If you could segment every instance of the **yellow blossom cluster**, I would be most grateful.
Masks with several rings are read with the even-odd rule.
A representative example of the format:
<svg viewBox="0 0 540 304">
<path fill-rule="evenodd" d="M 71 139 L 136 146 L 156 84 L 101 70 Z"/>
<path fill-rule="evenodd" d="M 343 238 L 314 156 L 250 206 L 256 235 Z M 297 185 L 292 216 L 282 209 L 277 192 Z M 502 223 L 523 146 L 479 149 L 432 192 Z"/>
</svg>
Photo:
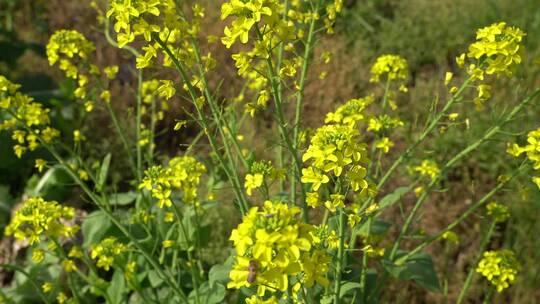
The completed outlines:
<svg viewBox="0 0 540 304">
<path fill-rule="evenodd" d="M 4 76 L 0 75 L 0 111 L 7 114 L 5 119 L 0 122 L 0 131 L 12 131 L 12 137 L 16 143 L 13 148 L 17 157 L 21 158 L 26 152 L 36 150 L 40 145 L 39 136 L 45 143 L 49 143 L 60 135 L 60 132 L 50 126 L 49 109 L 44 108 L 42 104 L 34 101 L 32 98 L 18 91 L 20 86 L 9 81 Z"/>
<path fill-rule="evenodd" d="M 87 112 L 93 111 L 94 107 L 94 101 L 98 98 L 105 102 L 110 102 L 111 96 L 109 89 L 109 81 L 115 78 L 119 71 L 119 67 L 114 65 L 106 67 L 102 70 L 97 66 L 91 62 L 90 57 L 95 50 L 95 45 L 80 33 L 74 30 L 67 30 L 63 29 L 55 32 L 51 37 L 47 46 L 47 57 L 51 66 L 58 64 L 59 68 L 65 73 L 66 77 L 73 79 L 78 83 L 74 93 L 77 98 L 84 101 L 84 107 Z"/>
<path fill-rule="evenodd" d="M 366 119 L 365 109 L 374 102 L 374 96 L 368 96 L 364 98 L 352 99 L 348 101 L 344 104 L 338 107 L 335 112 L 331 112 L 327 114 L 325 119 L 325 123 L 329 124 L 331 123 L 349 125 L 352 127 L 356 127 L 359 122 L 367 120 Z"/>
<path fill-rule="evenodd" d="M 475 103 L 478 109 L 482 108 L 484 103 L 491 97 L 491 86 L 483 83 L 486 75 L 507 76 L 511 76 L 516 65 L 521 63 L 521 54 L 523 47 L 521 44 L 523 38 L 526 34 L 520 29 L 516 27 L 507 26 L 506 22 L 501 22 L 479 29 L 476 34 L 476 41 L 469 46 L 468 53 L 459 55 L 456 60 L 459 67 L 463 67 L 467 64 L 467 72 L 471 78 L 471 80 L 477 84 L 477 91 L 478 95 L 475 99 Z M 471 62 L 467 63 L 467 59 Z"/>
<path fill-rule="evenodd" d="M 412 171 L 419 173 L 421 177 L 427 177 L 431 179 L 431 180 L 435 180 L 439 175 L 440 174 L 440 170 L 436 162 L 435 162 L 431 160 L 423 160 L 420 165 L 416 166 L 412 168 Z"/>
<path fill-rule="evenodd" d="M 189 20 L 182 7 L 177 1 L 167 0 L 154 0 L 150 1 L 136 0 L 125 1 L 121 0 L 113 0 L 106 14 L 107 18 L 113 18 L 114 30 L 117 34 L 118 47 L 122 48 L 140 38 L 145 42 L 142 47 L 142 53 L 136 60 L 138 69 L 151 67 L 159 55 L 161 48 L 158 39 L 166 45 L 180 60 L 191 67 L 195 59 L 195 51 L 191 44 L 191 39 L 196 38 L 200 28 L 200 20 L 205 14 L 204 9 L 198 4 L 193 4 Z M 172 66 L 171 58 L 163 51 L 163 65 Z"/>
<path fill-rule="evenodd" d="M 511 155 L 518 158 L 521 154 L 526 153 L 527 157 L 532 163 L 534 170 L 540 170 L 540 128 L 539 128 L 528 133 L 527 138 L 527 144 L 522 147 L 515 143 L 509 145 L 507 152 Z M 540 177 L 536 176 L 532 178 L 533 182 L 540 188 Z"/>
<path fill-rule="evenodd" d="M 259 162 L 254 162 L 251 166 L 250 173 L 246 175 L 244 184 L 247 194 L 251 196 L 253 190 L 258 188 L 262 186 L 266 179 L 271 179 L 269 180 L 284 178 L 286 173 L 281 169 L 275 169 L 270 161 L 261 161 Z"/>
<path fill-rule="evenodd" d="M 370 82 L 379 83 L 384 80 L 380 78 L 385 77 L 384 81 L 392 82 L 395 81 L 402 85 L 408 78 L 408 65 L 407 61 L 403 58 L 397 55 L 388 54 L 378 57 L 371 69 L 371 75 Z"/>
<path fill-rule="evenodd" d="M 97 266 L 102 268 L 108 271 L 113 264 L 116 259 L 128 249 L 126 245 L 120 242 L 114 237 L 107 237 L 99 243 L 92 246 L 91 253 L 91 259 L 97 259 Z"/>
<path fill-rule="evenodd" d="M 351 190 L 363 192 L 368 189 L 368 183 L 365 178 L 366 176 L 366 170 L 365 166 L 368 162 L 367 151 L 367 145 L 363 143 L 359 140 L 360 135 L 359 131 L 346 125 L 333 124 L 329 125 L 325 125 L 317 129 L 306 152 L 303 155 L 302 160 L 305 162 L 310 160 L 312 161 L 310 166 L 302 170 L 302 174 L 301 181 L 312 185 L 312 190 L 317 191 L 324 184 L 329 183 L 332 176 L 339 177 L 343 174 L 347 177 Z"/>
<path fill-rule="evenodd" d="M 486 207 L 488 215 L 490 215 L 497 222 L 503 222 L 507 220 L 510 216 L 509 208 L 506 206 L 500 203 L 496 202 L 490 202 Z"/>
<path fill-rule="evenodd" d="M 325 251 L 317 249 L 313 246 L 313 239 L 311 233 L 314 229 L 312 225 L 304 223 L 299 219 L 300 209 L 296 207 L 290 207 L 283 203 L 266 201 L 263 207 L 253 207 L 244 217 L 242 222 L 232 231 L 230 239 L 234 244 L 237 254 L 235 263 L 230 273 L 231 280 L 228 284 L 228 288 L 236 288 L 257 286 L 259 298 L 265 296 L 266 292 L 286 291 L 292 278 L 298 278 L 306 287 L 310 287 L 317 283 L 326 286 L 328 282 L 326 275 L 330 262 L 330 258 Z"/>
<path fill-rule="evenodd" d="M 253 117 L 257 110 L 265 108 L 275 88 L 271 87 L 269 81 L 279 77 L 281 81 L 292 79 L 290 87 L 298 91 L 299 87 L 295 79 L 306 58 L 297 55 L 299 51 L 296 43 L 298 39 L 303 39 L 311 24 L 321 19 L 320 12 L 326 12 L 324 22 L 327 31 L 331 32 L 337 15 L 342 9 L 343 5 L 341 0 L 334 0 L 322 10 L 318 7 L 306 5 L 300 1 L 290 1 L 286 6 L 276 0 L 233 0 L 225 2 L 222 6 L 221 13 L 221 19 L 232 18 L 231 23 L 225 27 L 222 42 L 229 49 L 238 42 L 245 44 L 252 42 L 252 47 L 236 52 L 232 56 L 240 76 L 246 80 L 246 89 L 235 99 L 242 102 L 246 98 L 245 94 L 249 94 L 249 100 L 245 105 L 245 111 Z M 268 67 L 268 61 L 277 62 Z"/>
<path fill-rule="evenodd" d="M 515 255 L 512 251 L 504 249 L 504 250 L 484 252 L 482 260 L 480 261 L 476 271 L 484 276 L 489 282 L 495 286 L 498 292 L 500 292 L 509 287 L 509 285 L 513 283 L 520 267 L 519 263 Z"/>
<path fill-rule="evenodd" d="M 206 171 L 205 166 L 199 162 L 194 157 L 188 156 L 175 157 L 171 159 L 167 167 L 158 166 L 154 166 L 145 171 L 145 176 L 138 188 L 150 190 L 153 198 L 158 199 L 158 205 L 160 208 L 172 206 L 171 194 L 175 190 L 179 190 L 182 194 L 182 201 L 187 204 L 193 204 L 197 205 L 197 195 L 200 178 Z"/>
<path fill-rule="evenodd" d="M 9 225 L 6 228 L 6 235 L 13 235 L 18 240 L 26 240 L 32 245 L 40 242 L 42 237 L 52 240 L 57 240 L 61 237 L 71 238 L 79 229 L 79 226 L 67 224 L 67 221 L 73 219 L 75 215 L 75 209 L 71 207 L 63 206 L 54 201 L 49 202 L 40 197 L 35 197 L 25 200 L 21 208 L 17 210 Z"/>
</svg>

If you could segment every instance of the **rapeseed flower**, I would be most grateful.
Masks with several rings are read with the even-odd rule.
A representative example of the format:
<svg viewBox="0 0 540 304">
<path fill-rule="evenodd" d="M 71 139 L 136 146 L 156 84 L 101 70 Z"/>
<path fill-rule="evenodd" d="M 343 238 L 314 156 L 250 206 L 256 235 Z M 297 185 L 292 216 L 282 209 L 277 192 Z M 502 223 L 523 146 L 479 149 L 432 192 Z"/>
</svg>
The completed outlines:
<svg viewBox="0 0 540 304">
<path fill-rule="evenodd" d="M 31 245 L 38 243 L 44 239 L 57 239 L 64 237 L 68 238 L 73 236 L 78 231 L 79 226 L 72 224 L 68 224 L 67 221 L 73 219 L 75 215 L 75 209 L 71 207 L 63 206 L 54 201 L 49 202 L 40 197 L 36 197 L 25 200 L 21 208 L 16 211 L 10 223 L 6 228 L 6 235 L 13 235 L 18 241 L 27 240 Z"/>
<path fill-rule="evenodd" d="M 520 267 L 515 255 L 512 251 L 504 249 L 497 251 L 488 251 L 483 254 L 483 257 L 476 269 L 477 272 L 482 274 L 491 284 L 495 286 L 498 292 L 501 292 L 508 287 L 514 282 Z"/>
</svg>

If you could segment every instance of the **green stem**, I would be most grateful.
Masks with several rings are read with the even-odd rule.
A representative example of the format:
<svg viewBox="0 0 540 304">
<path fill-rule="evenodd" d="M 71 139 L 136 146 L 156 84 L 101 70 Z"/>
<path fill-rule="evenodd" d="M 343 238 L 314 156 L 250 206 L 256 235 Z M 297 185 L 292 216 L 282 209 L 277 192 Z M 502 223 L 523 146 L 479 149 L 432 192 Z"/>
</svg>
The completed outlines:
<svg viewBox="0 0 540 304">
<path fill-rule="evenodd" d="M 279 94 L 279 85 L 280 79 L 274 68 L 271 56 L 267 56 L 266 60 L 268 75 L 271 84 L 273 97 L 275 106 L 278 125 L 281 137 L 284 141 L 292 157 L 296 169 L 296 173 L 295 173 L 297 181 L 300 182 L 300 180 L 302 165 L 300 158 L 297 154 L 291 138 L 288 132 L 283 109 L 283 105 L 281 97 Z M 304 199 L 302 199 L 303 217 L 307 223 L 307 206 Z M 257 25 L 256 27 L 256 31 L 260 41 L 262 41 L 263 37 Z M 302 186 L 302 198 L 306 197 Z"/>
<path fill-rule="evenodd" d="M 143 74 L 142 69 L 139 69 L 137 78 L 138 82 L 137 86 L 136 109 L 136 174 L 137 182 L 140 183 L 142 179 L 142 148 L 140 144 L 141 136 L 141 126 L 142 112 L 141 114 L 142 106 L 142 92 Z M 154 144 L 151 141 L 150 145 Z"/>
<path fill-rule="evenodd" d="M 297 95 L 295 109 L 295 116 L 293 128 L 293 143 L 294 153 L 298 153 L 299 149 L 299 134 L 302 117 L 303 99 L 304 101 L 306 81 L 308 73 L 310 61 L 312 54 L 312 49 L 314 44 L 315 28 L 315 18 L 312 18 L 309 28 L 307 39 L 304 51 L 302 66 L 299 82 L 299 88 Z M 302 183 L 299 183 L 301 188 L 301 204 L 303 208 L 303 213 L 306 220 L 308 219 L 307 207 L 305 201 L 305 191 Z M 291 175 L 291 195 L 293 203 L 296 203 L 296 179 L 293 172 Z M 315 12 L 318 11 L 319 1 L 318 3 Z M 300 170 L 297 174 L 301 174 Z"/>
<path fill-rule="evenodd" d="M 181 75 L 182 79 L 188 88 L 188 91 L 195 107 L 201 124 L 213 149 L 216 153 L 216 156 L 227 176 L 231 182 L 238 200 L 239 200 L 242 214 L 245 214 L 249 208 L 249 205 L 241 186 L 238 175 L 231 172 L 231 168 L 226 164 L 224 158 L 219 152 L 215 138 L 210 134 L 209 125 L 205 115 L 197 102 L 197 95 L 195 89 L 192 85 L 187 73 L 183 65 L 174 55 L 165 43 L 160 39 L 158 35 L 153 35 L 153 40 L 157 42 L 160 46 L 171 59 L 173 63 Z M 224 143 L 227 152 L 229 150 L 226 142 Z M 218 128 L 222 133 L 222 129 L 218 125 Z"/>
<path fill-rule="evenodd" d="M 47 304 L 51 303 L 38 285 L 37 283 L 32 276 L 22 268 L 16 265 L 8 264 L 0 264 L 0 268 L 10 269 L 14 271 L 20 272 L 22 274 L 26 277 L 27 277 L 30 283 L 35 289 L 40 298 Z"/>
<path fill-rule="evenodd" d="M 362 292 L 362 296 L 365 301 L 366 298 L 366 283 L 367 279 L 368 261 L 368 253 L 367 255 L 365 251 L 363 254 L 362 261 L 362 267 L 360 283 L 360 289 Z M 370 235 L 373 217 L 371 215 L 368 219 L 368 236 Z"/>
<path fill-rule="evenodd" d="M 458 297 L 457 304 L 461 304 L 465 299 L 475 274 L 476 270 L 476 266 L 479 262 L 482 257 L 483 252 L 486 250 L 488 243 L 495 229 L 496 225 L 496 221 L 492 220 L 488 230 L 484 236 L 481 242 L 478 253 L 474 261 L 469 270 L 467 277 Z"/>
<path fill-rule="evenodd" d="M 465 89 L 469 84 L 472 80 L 469 78 L 465 80 L 465 81 L 455 94 L 446 104 L 443 108 L 442 111 L 437 114 L 433 120 L 426 129 L 414 143 L 398 158 L 386 172 L 386 174 L 382 177 L 377 186 L 377 189 L 381 189 L 386 183 L 390 177 L 399 166 L 402 163 L 409 158 L 412 153 L 420 144 L 424 142 L 427 137 L 436 127 L 440 121 L 451 107 L 454 103 L 460 99 L 462 94 Z"/>
<path fill-rule="evenodd" d="M 419 252 L 431 244 L 435 241 L 440 239 L 445 233 L 450 231 L 454 229 L 478 209 L 482 206 L 513 179 L 517 176 L 518 173 L 522 171 L 524 167 L 520 167 L 514 171 L 508 180 L 500 183 L 494 188 L 486 194 L 479 200 L 472 205 L 454 221 L 444 229 L 432 236 L 427 239 L 404 256 L 396 260 L 396 264 L 400 265 L 401 264 L 413 255 Z"/>
<path fill-rule="evenodd" d="M 340 240 L 338 250 L 337 262 L 336 267 L 335 287 L 334 300 L 334 304 L 340 303 L 340 297 L 341 285 L 343 266 L 344 254 L 345 232 L 345 216 L 343 210 L 339 209 L 339 234 Z"/>
<path fill-rule="evenodd" d="M 455 156 L 449 161 L 445 165 L 441 170 L 441 172 L 437 178 L 433 179 L 427 188 L 418 200 L 407 218 L 395 243 L 390 255 L 390 259 L 394 258 L 396 253 L 403 238 L 407 232 L 419 209 L 420 209 L 427 198 L 431 189 L 433 189 L 443 174 L 445 172 L 463 158 L 475 150 L 486 141 L 495 135 L 508 123 L 515 118 L 516 115 L 532 100 L 540 94 L 540 88 L 526 98 L 508 114 L 504 120 L 496 125 L 490 128 L 483 137 L 467 147 Z"/>
<path fill-rule="evenodd" d="M 109 102 L 105 102 L 106 107 L 117 133 L 119 136 L 121 140 L 131 165 L 132 170 L 135 177 L 139 176 L 138 175 L 137 165 L 134 161 L 134 158 L 129 144 L 126 136 L 119 123 L 118 117 L 117 117 L 116 113 Z M 138 142 L 137 145 L 138 147 Z"/>
</svg>

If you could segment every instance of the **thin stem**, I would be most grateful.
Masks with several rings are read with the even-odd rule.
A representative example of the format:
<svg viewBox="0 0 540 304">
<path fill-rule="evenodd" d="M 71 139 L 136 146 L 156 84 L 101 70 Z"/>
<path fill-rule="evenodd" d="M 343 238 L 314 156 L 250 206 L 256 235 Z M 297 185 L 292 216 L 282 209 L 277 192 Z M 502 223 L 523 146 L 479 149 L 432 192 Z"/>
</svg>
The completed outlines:
<svg viewBox="0 0 540 304">
<path fill-rule="evenodd" d="M 440 239 L 445 233 L 451 231 L 460 224 L 482 206 L 489 200 L 498 192 L 512 180 L 525 168 L 522 166 L 515 170 L 509 178 L 509 179 L 505 181 L 500 183 L 494 188 L 471 206 L 448 226 L 436 234 L 430 237 L 423 242 L 404 256 L 395 261 L 397 265 L 401 264 L 413 255 L 419 252 L 428 246 L 435 241 Z"/>
<path fill-rule="evenodd" d="M 136 109 L 136 174 L 137 182 L 140 182 L 142 179 L 142 148 L 140 144 L 141 136 L 141 126 L 142 112 L 141 114 L 142 106 L 142 92 L 143 74 L 142 69 L 139 69 L 137 78 L 138 82 L 137 86 Z M 150 145 L 153 145 L 153 142 L 150 142 Z"/>
<path fill-rule="evenodd" d="M 315 18 L 312 18 L 309 28 L 307 39 L 304 51 L 302 66 L 299 82 L 299 89 L 296 96 L 295 115 L 293 130 L 293 146 L 295 155 L 299 150 L 299 134 L 302 117 L 303 99 L 304 101 L 306 83 L 312 50 L 314 44 L 315 28 Z M 296 203 L 296 179 L 293 172 L 291 178 L 291 194 L 293 203 Z M 301 182 L 300 184 L 302 197 L 301 198 L 303 209 L 304 218 L 308 220 L 308 215 L 305 200 L 305 191 Z M 318 11 L 319 3 L 318 0 L 315 12 Z M 300 170 L 297 174 L 301 174 Z"/>
<path fill-rule="evenodd" d="M 467 277 L 458 297 L 457 304 L 461 304 L 465 298 L 467 294 L 475 274 L 476 270 L 476 266 L 479 262 L 482 257 L 483 252 L 485 251 L 489 241 L 495 229 L 496 225 L 496 221 L 493 219 L 490 224 L 488 231 L 485 234 L 482 240 L 479 248 L 478 253 L 474 261 L 469 270 Z"/>
<path fill-rule="evenodd" d="M 279 94 L 279 85 L 280 79 L 274 68 L 271 56 L 267 56 L 266 60 L 268 76 L 271 84 L 273 97 L 275 106 L 278 125 L 281 137 L 284 141 L 293 159 L 296 170 L 296 178 L 300 183 L 300 180 L 302 165 L 299 157 L 296 152 L 292 139 L 288 133 L 283 109 L 283 105 L 281 97 Z M 303 217 L 306 222 L 307 220 L 307 206 L 304 199 L 302 199 Z M 260 41 L 262 41 L 263 37 L 257 25 L 256 27 L 256 31 Z M 306 196 L 302 187 L 302 197 Z"/>
<path fill-rule="evenodd" d="M 449 161 L 445 165 L 441 170 L 441 172 L 437 178 L 433 179 L 425 191 L 418 200 L 406 220 L 390 254 L 390 259 L 394 258 L 396 253 L 403 238 L 407 232 L 419 209 L 420 209 L 427 198 L 431 189 L 433 189 L 443 174 L 446 171 L 463 158 L 479 147 L 479 146 L 499 132 L 501 128 L 514 119 L 517 114 L 532 100 L 540 94 L 540 89 L 534 92 L 526 98 L 508 114 L 504 120 L 498 124 L 490 128 L 483 137 L 467 147 L 455 156 Z"/>
<path fill-rule="evenodd" d="M 339 212 L 339 234 L 340 240 L 338 250 L 338 254 L 337 258 L 338 258 L 336 266 L 335 288 L 334 299 L 334 304 L 340 303 L 340 295 L 341 285 L 343 266 L 344 254 L 345 232 L 345 216 L 343 210 L 340 209 Z"/>
<path fill-rule="evenodd" d="M 126 136 L 119 123 L 118 118 L 114 110 L 109 102 L 105 102 L 106 107 L 108 111 L 114 126 L 121 140 L 129 160 L 134 176 L 138 176 L 137 164 L 134 161 L 133 153 L 132 152 Z"/>
<path fill-rule="evenodd" d="M 231 172 L 231 168 L 226 164 L 222 155 L 220 154 L 214 137 L 210 135 L 209 125 L 205 115 L 197 102 L 197 95 L 194 88 L 191 83 L 187 73 L 183 65 L 176 57 L 164 42 L 160 39 L 158 35 L 152 35 L 153 38 L 171 59 L 178 71 L 179 71 L 184 82 L 188 88 L 188 91 L 195 107 L 200 120 L 200 122 L 214 151 L 216 152 L 216 156 L 227 176 L 231 182 L 238 200 L 239 200 L 242 214 L 248 211 L 249 205 L 241 186 L 238 175 Z M 225 141 L 225 147 L 228 152 L 228 147 Z M 217 128 L 222 131 L 220 127 Z"/>
<path fill-rule="evenodd" d="M 409 158 L 412 153 L 427 137 L 436 127 L 440 121 L 455 102 L 459 100 L 462 94 L 465 89 L 469 84 L 472 80 L 468 77 L 452 98 L 447 102 L 442 111 L 437 114 L 433 120 L 426 129 L 420 136 L 392 165 L 386 172 L 386 174 L 382 177 L 377 186 L 377 189 L 381 189 L 386 183 L 390 177 L 399 166 L 402 163 Z"/>
<path fill-rule="evenodd" d="M 20 272 L 22 274 L 27 277 L 31 285 L 36 289 L 37 293 L 42 300 L 46 303 L 51 303 L 38 285 L 32 276 L 21 267 L 17 266 L 18 265 L 6 264 L 0 264 L 1 269 L 2 268 L 9 269 Z"/>
</svg>

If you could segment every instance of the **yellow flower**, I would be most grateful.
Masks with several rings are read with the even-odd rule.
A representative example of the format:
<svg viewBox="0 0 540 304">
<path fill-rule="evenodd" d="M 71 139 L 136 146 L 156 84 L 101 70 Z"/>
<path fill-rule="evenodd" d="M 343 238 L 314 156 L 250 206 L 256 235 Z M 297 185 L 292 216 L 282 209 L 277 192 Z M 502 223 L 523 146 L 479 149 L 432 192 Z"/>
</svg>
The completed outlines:
<svg viewBox="0 0 540 304">
<path fill-rule="evenodd" d="M 246 189 L 247 194 L 250 196 L 252 195 L 252 190 L 260 187 L 263 183 L 264 179 L 263 174 L 257 173 L 255 174 L 247 174 L 245 178 L 245 183 L 244 185 Z"/>
<path fill-rule="evenodd" d="M 394 146 L 394 142 L 390 141 L 388 137 L 385 137 L 375 142 L 375 146 L 377 149 L 381 149 L 385 154 L 389 152 L 390 148 Z"/>
<path fill-rule="evenodd" d="M 449 86 L 448 85 L 452 79 L 453 77 L 453 73 L 451 72 L 446 72 L 445 77 L 445 86 Z"/>
<path fill-rule="evenodd" d="M 42 289 L 44 293 L 47 293 L 51 291 L 54 287 L 54 285 L 50 282 L 46 282 L 42 285 Z"/>
<path fill-rule="evenodd" d="M 41 236 L 48 238 L 72 237 L 78 230 L 78 226 L 74 225 L 68 225 L 68 220 L 72 219 L 75 215 L 75 209 L 67 206 L 62 206 L 56 202 L 48 202 L 39 197 L 27 199 L 19 209 L 15 213 L 10 223 L 5 230 L 6 235 L 14 235 L 17 240 L 27 240 L 32 245 L 40 241 Z"/>
<path fill-rule="evenodd" d="M 39 169 L 38 170 L 38 172 L 42 172 L 43 169 L 47 163 L 45 160 L 41 159 L 36 159 L 35 162 L 35 168 Z"/>
<path fill-rule="evenodd" d="M 163 248 L 168 248 L 172 247 L 175 243 L 173 240 L 164 240 L 162 243 Z"/>
<path fill-rule="evenodd" d="M 234 244 L 237 254 L 235 263 L 230 273 L 231 280 L 228 284 L 228 288 L 237 288 L 253 286 L 258 286 L 258 296 L 264 296 L 266 290 L 274 291 L 286 291 L 290 277 L 295 277 L 302 273 L 303 262 L 309 263 L 314 261 L 308 259 L 311 255 L 313 240 L 310 232 L 314 230 L 312 225 L 305 224 L 299 219 L 300 209 L 296 207 L 292 207 L 280 202 L 266 201 L 261 209 L 257 207 L 251 208 L 237 228 L 232 231 L 230 239 Z M 313 266 L 306 264 L 304 274 L 314 276 L 313 280 L 323 275 L 322 273 L 314 274 L 309 272 Z"/>
<path fill-rule="evenodd" d="M 401 81 L 405 81 L 408 77 L 408 65 L 406 60 L 399 56 L 395 55 L 383 55 L 378 57 L 375 63 L 371 69 L 371 77 L 370 82 L 380 82 L 381 76 L 386 75 L 388 81 L 392 81 L 396 80 Z"/>
<path fill-rule="evenodd" d="M 306 204 L 311 207 L 313 208 L 317 208 L 320 204 L 319 198 L 319 194 L 316 192 L 310 192 L 306 194 Z"/>
<path fill-rule="evenodd" d="M 43 261 L 44 257 L 44 251 L 40 249 L 35 249 L 33 250 L 32 251 L 32 260 L 37 263 L 39 263 Z"/>
<path fill-rule="evenodd" d="M 420 173 L 421 176 L 429 177 L 432 180 L 436 179 L 440 173 L 440 170 L 438 166 L 434 161 L 428 160 L 423 160 L 420 166 L 413 167 L 413 171 Z"/>
<path fill-rule="evenodd" d="M 450 242 L 451 243 L 455 244 L 455 245 L 459 244 L 460 240 L 458 235 L 455 233 L 451 231 L 445 231 L 441 236 L 441 238 Z"/>
<path fill-rule="evenodd" d="M 489 282 L 495 286 L 498 292 L 501 292 L 513 283 L 520 268 L 520 266 L 513 252 L 509 250 L 504 249 L 497 251 L 490 251 L 484 252 L 483 257 L 476 269 L 477 272 L 482 274 Z"/>
<path fill-rule="evenodd" d="M 76 266 L 73 260 L 69 259 L 67 259 L 62 261 L 62 266 L 66 272 L 72 272 L 76 270 Z"/>
<path fill-rule="evenodd" d="M 96 245 L 93 245 L 91 251 L 91 259 L 98 259 L 97 266 L 102 268 L 108 271 L 112 265 L 116 257 L 122 254 L 127 250 L 127 246 L 120 242 L 114 237 L 108 237 Z"/>
</svg>

